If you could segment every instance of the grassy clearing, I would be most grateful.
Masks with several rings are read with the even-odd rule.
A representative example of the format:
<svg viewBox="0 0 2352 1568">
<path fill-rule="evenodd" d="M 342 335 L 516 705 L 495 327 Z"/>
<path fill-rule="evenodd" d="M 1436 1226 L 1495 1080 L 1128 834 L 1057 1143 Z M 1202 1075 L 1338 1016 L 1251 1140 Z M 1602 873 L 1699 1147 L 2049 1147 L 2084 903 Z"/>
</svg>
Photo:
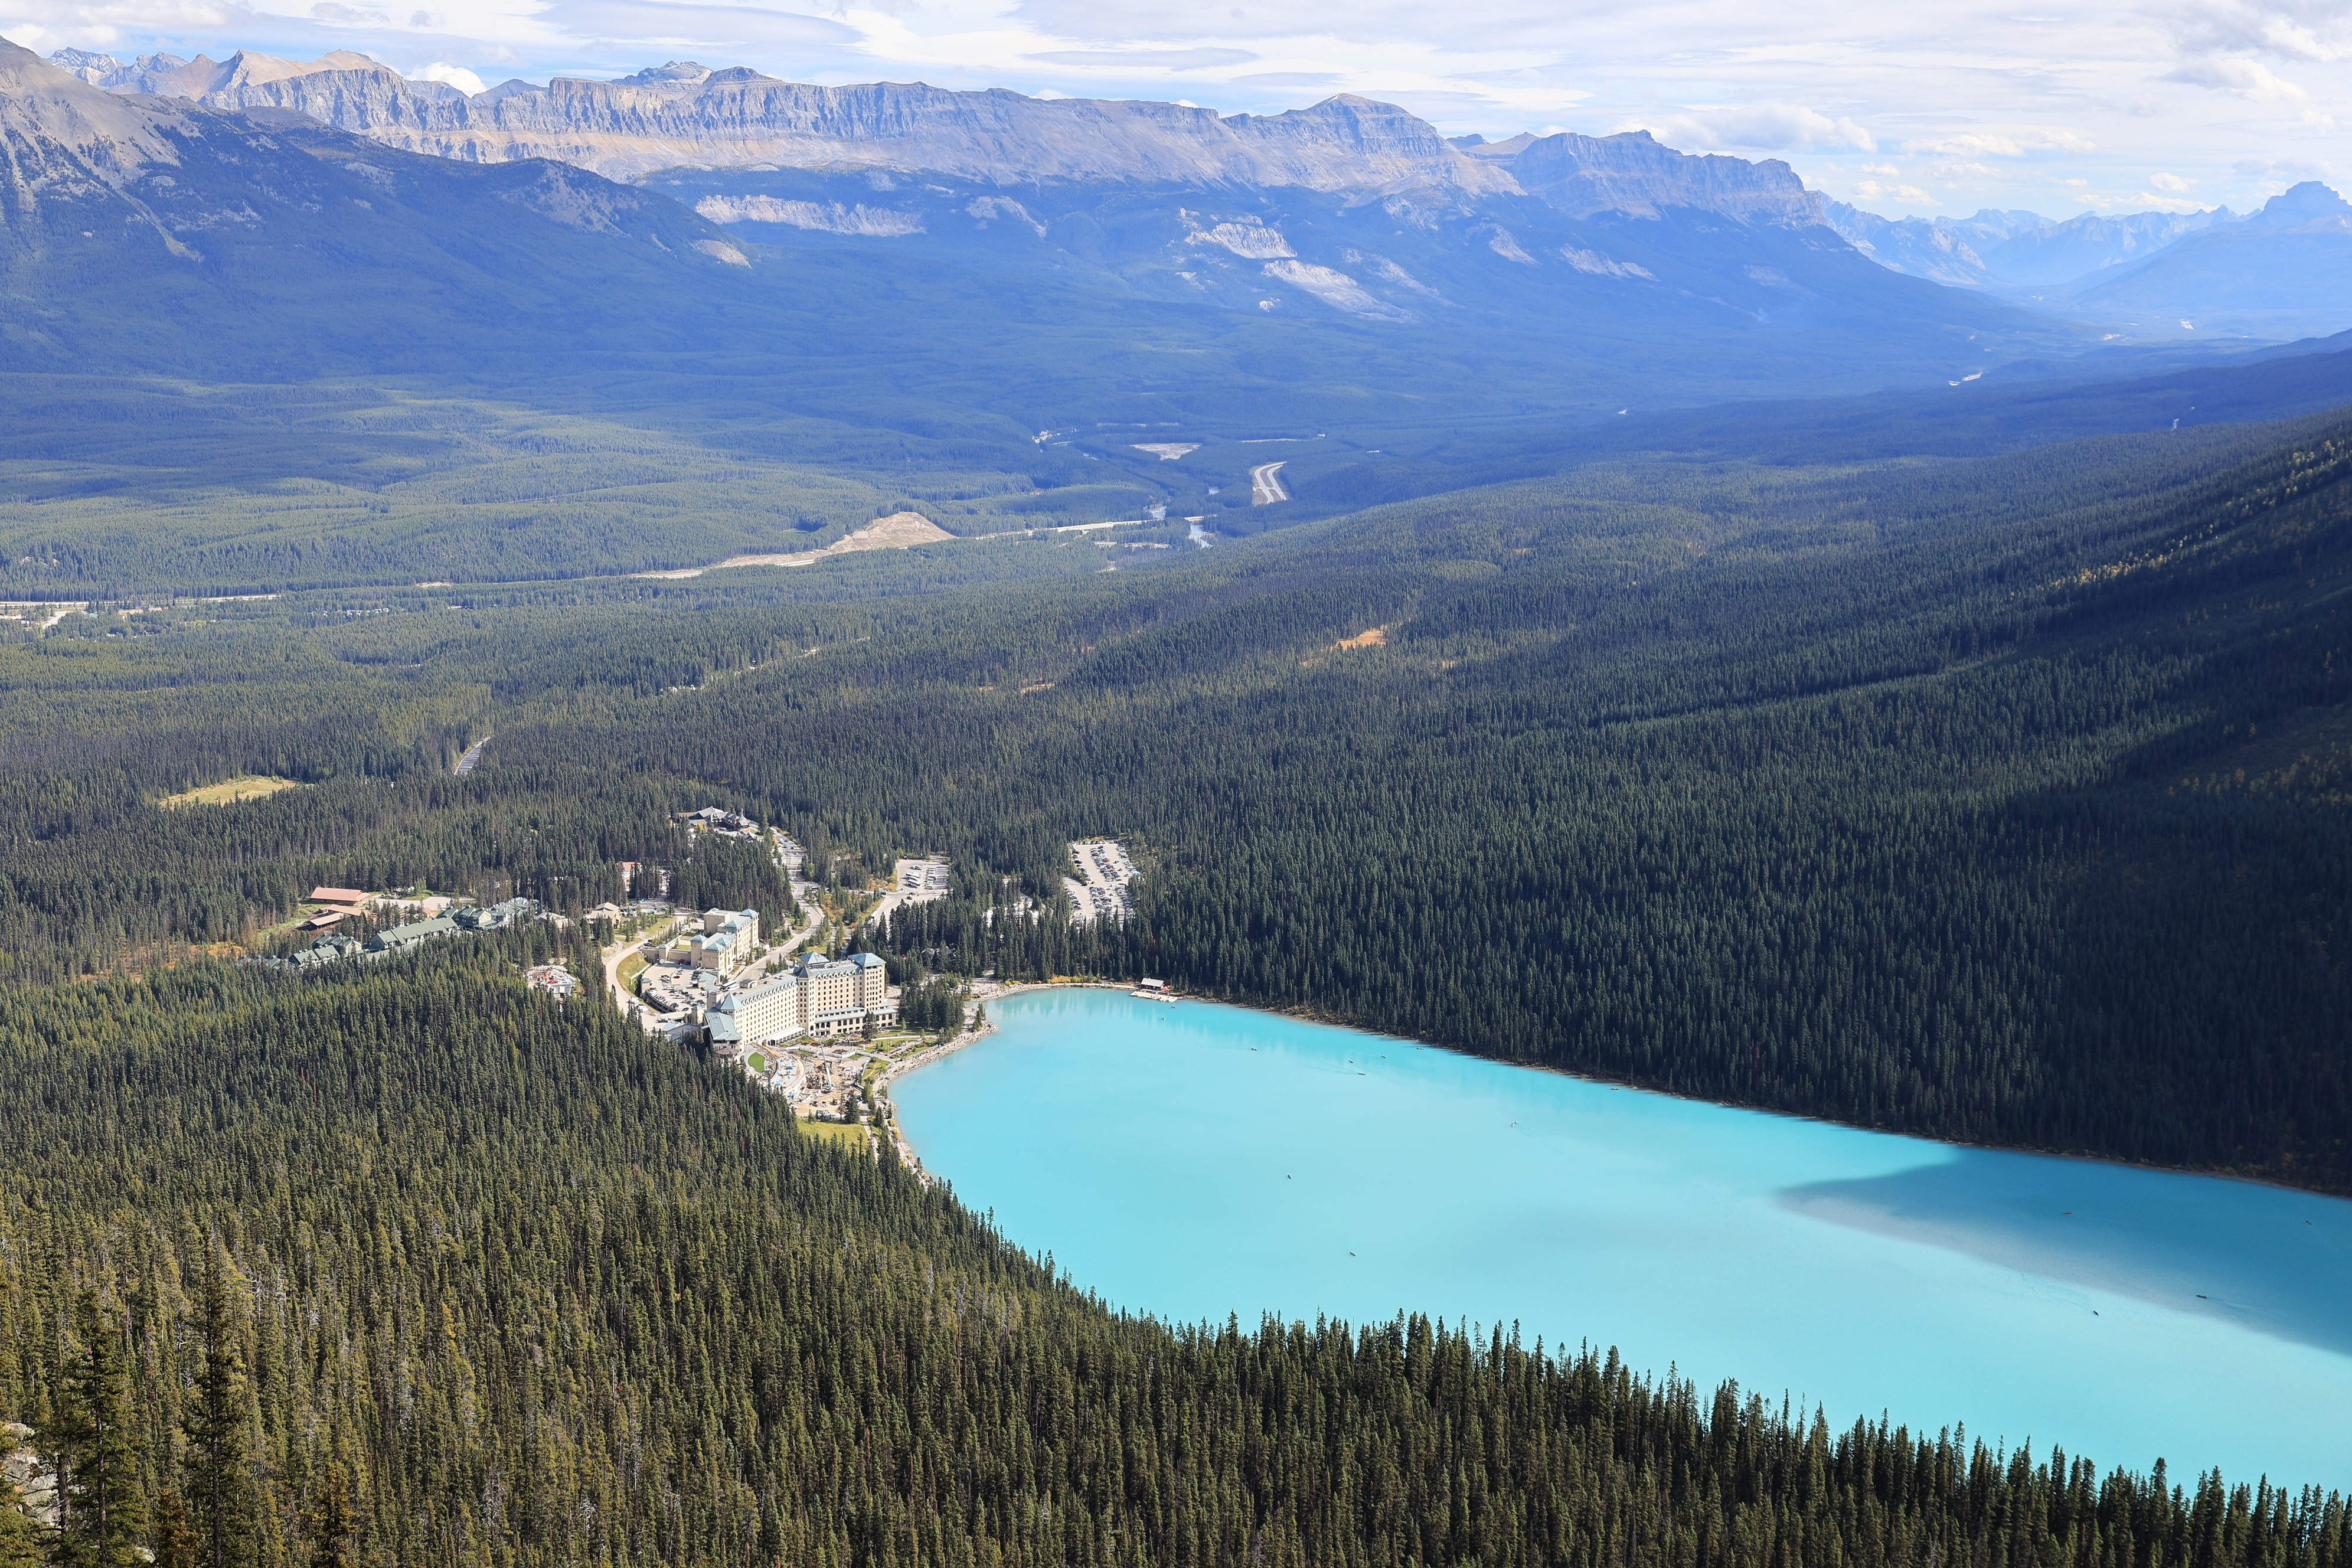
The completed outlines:
<svg viewBox="0 0 2352 1568">
<path fill-rule="evenodd" d="M 623 958 L 615 967 L 615 973 L 618 983 L 625 989 L 633 991 L 636 981 L 650 963 L 646 955 L 641 951 L 631 952 Z"/>
<path fill-rule="evenodd" d="M 799 1131 L 805 1135 L 854 1147 L 862 1150 L 868 1146 L 867 1130 L 864 1125 L 803 1119 L 799 1123 Z"/>
<path fill-rule="evenodd" d="M 184 792 L 163 798 L 158 804 L 166 808 L 202 805 L 222 805 L 259 798 L 287 790 L 303 787 L 299 781 L 268 775 L 241 775 L 235 778 Z"/>
</svg>

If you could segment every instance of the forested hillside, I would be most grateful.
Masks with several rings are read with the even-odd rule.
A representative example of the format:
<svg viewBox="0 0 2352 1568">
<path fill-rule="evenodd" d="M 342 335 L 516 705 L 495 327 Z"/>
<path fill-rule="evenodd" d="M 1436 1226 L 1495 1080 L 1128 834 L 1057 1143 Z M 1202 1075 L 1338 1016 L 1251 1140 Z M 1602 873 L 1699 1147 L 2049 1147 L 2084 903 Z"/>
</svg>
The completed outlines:
<svg viewBox="0 0 2352 1568">
<path fill-rule="evenodd" d="M 715 800 L 801 837 L 819 875 L 858 880 L 908 850 L 952 855 L 955 891 L 873 933 L 912 972 L 1138 974 L 1629 1082 L 1940 1136 L 2095 1152 L 2351 1191 L 2350 931 L 2352 427 L 2326 419 L 2086 441 L 1996 458 L 1792 468 L 1701 460 L 1618 463 L 1165 553 L 1066 539 L 995 574 L 916 554 L 712 580 L 322 592 L 23 621 L 0 649 L 0 939 L 12 965 L 0 998 L 0 1405 L 68 1477 L 69 1560 L 352 1563 L 1513 1563 L 1618 1564 L 2062 1563 L 2087 1568 L 2347 1568 L 2342 1502 L 1975 1449 L 1964 1436 L 1827 1429 L 1804 1411 L 1634 1378 L 1607 1356 L 1430 1323 L 1174 1327 L 1106 1313 L 905 1172 L 803 1140 L 777 1101 L 584 1001 L 560 1008 L 520 986 L 524 963 L 594 955 L 545 927 L 300 980 L 216 960 L 270 943 L 315 881 L 529 894 L 572 911 L 618 893 L 621 859 L 671 866 L 680 899 L 782 910 L 777 868 L 758 847 L 687 841 L 671 815 Z M 1121 835 L 1147 866 L 1132 922 L 1073 929 L 1058 894 L 1069 839 Z M 247 773 L 294 786 L 231 805 L 165 802 Z M 488 735 L 481 769 L 455 779 L 451 760 Z M 28 1549 L 0 1508 L 0 1563 Z"/>
<path fill-rule="evenodd" d="M 1964 1140 L 2083 1151 L 2352 1190 L 2347 1004 L 2347 431 L 2326 421 L 2080 443 L 1986 460 L 1807 469 L 1638 466 L 1415 503 L 1119 571 L 960 589 L 916 560 L 827 567 L 779 583 L 401 595 L 70 623 L 5 654 L 16 692 L 0 915 L 27 975 L 140 963 L 280 919 L 310 881 L 356 879 L 528 891 L 574 909 L 609 894 L 613 860 L 667 858 L 663 815 L 715 797 L 781 824 L 856 876 L 915 849 L 957 856 L 962 893 L 887 934 L 934 968 L 1162 974 L 1202 990 L 1654 1087 Z M 991 900 L 1056 896 L 1065 843 L 1097 832 L 1132 838 L 1150 862 L 1136 923 L 1109 934 L 983 916 Z M 260 803 L 168 813 L 154 799 L 247 768 L 316 783 Z M 457 748 L 493 727 L 488 766 L 462 784 L 437 775 Z M 1073 562 L 1102 558 L 1084 542 L 1040 547 Z"/>
<path fill-rule="evenodd" d="M 1634 1377 L 1610 1353 L 1524 1345 L 1502 1330 L 1425 1322 L 1171 1326 L 1107 1313 L 893 1163 L 835 1152 L 799 1135 L 780 1101 L 583 1004 L 563 1010 L 499 974 L 550 941 L 520 935 L 347 975 L 284 981 L 200 964 L 152 982 L 17 990 L 0 998 L 0 1123 L 13 1177 L 0 1198 L 0 1405 L 27 1418 L 67 1486 L 66 1560 L 124 1563 L 149 1542 L 163 1568 L 197 1563 L 837 1564 L 1025 1563 L 1782 1565 L 2032 1562 L 2076 1568 L 2340 1568 L 2352 1559 L 2352 1521 L 2340 1497 L 2105 1470 L 2063 1454 L 1990 1454 L 1957 1431 L 1845 1430 L 1762 1398 Z M 0 1507 L 0 1561 L 27 1561 L 20 1515 Z"/>
<path fill-rule="evenodd" d="M 2352 1189 L 2352 1057 L 2345 1032 L 2352 889 L 2345 587 L 2352 508 L 2344 427 L 2322 422 L 2261 450 L 2236 436 L 2089 444 L 1906 473 L 1693 476 L 1680 494 L 1526 486 L 1374 513 L 1148 584 L 1139 579 L 911 626 L 662 703 L 667 725 L 636 756 L 717 781 L 876 863 L 898 847 L 947 847 L 1051 892 L 1066 837 L 1108 832 L 1139 839 L 1157 859 L 1133 929 L 1021 960 L 1165 975 L 1204 990 L 1658 1088 L 1970 1141 L 2075 1150 Z M 940 964 L 974 969 L 994 958 L 977 900 L 912 916 L 893 940 Z M 544 756 L 614 743 L 604 719 L 509 729 L 497 744 Z"/>
</svg>

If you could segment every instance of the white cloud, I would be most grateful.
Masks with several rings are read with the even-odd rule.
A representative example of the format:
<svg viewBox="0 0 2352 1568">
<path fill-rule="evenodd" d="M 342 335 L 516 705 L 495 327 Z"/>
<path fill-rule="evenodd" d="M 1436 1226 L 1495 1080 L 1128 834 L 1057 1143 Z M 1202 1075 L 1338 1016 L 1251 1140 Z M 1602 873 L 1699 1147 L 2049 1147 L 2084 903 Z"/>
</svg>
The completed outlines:
<svg viewBox="0 0 2352 1568">
<path fill-rule="evenodd" d="M 2178 47 L 2192 57 L 2221 53 L 2264 54 L 2280 58 L 2326 63 L 2352 57 L 2352 15 L 2336 0 L 2189 0 L 2171 8 L 2169 16 Z"/>
<path fill-rule="evenodd" d="M 1859 182 L 1853 188 L 1855 195 L 1863 200 L 1885 201 L 1904 205 L 1925 206 L 1934 205 L 1932 197 L 1925 191 L 1913 184 L 1886 185 L 1874 179 Z"/>
<path fill-rule="evenodd" d="M 2149 183 L 2153 189 L 2173 195 L 2186 195 L 2192 183 L 2170 173 L 2158 173 L 2151 175 Z"/>
<path fill-rule="evenodd" d="M 1659 139 L 1676 145 L 1712 149 L 1733 148 L 1790 151 L 1830 149 L 1875 153 L 1878 143 L 1869 132 L 1849 117 L 1833 118 L 1809 108 L 1783 103 L 1767 103 L 1748 107 L 1697 110 L 1666 116 L 1630 120 L 1618 126 L 1620 130 L 1649 129 Z"/>
<path fill-rule="evenodd" d="M 436 62 L 410 75 L 415 79 L 445 83 L 470 95 L 485 90 L 485 82 L 472 70 L 441 62 Z"/>
<path fill-rule="evenodd" d="M 1254 62 L 1260 58 L 1250 50 L 1213 47 L 1185 48 L 1045 50 L 1027 57 L 1045 63 L 1108 70 L 1139 69 L 1149 71 L 1175 70 L 1192 71 Z"/>
<path fill-rule="evenodd" d="M 2168 80 L 2228 92 L 2257 101 L 2300 102 L 2310 97 L 2305 88 L 2281 76 L 2262 61 L 2230 56 L 2189 59 L 2166 75 Z"/>
<path fill-rule="evenodd" d="M 2190 213 L 2204 210 L 2206 205 L 2177 195 L 2152 190 L 2143 190 L 2133 194 L 2120 195 L 2084 192 L 2076 194 L 2074 199 L 2078 205 L 2102 212 L 2134 212 L 2155 211 Z"/>
<path fill-rule="evenodd" d="M 1966 132 L 1907 143 L 1906 150 L 1916 154 L 1933 154 L 1969 159 L 1990 157 L 2021 158 L 2035 152 L 2052 151 L 2079 154 L 2095 151 L 2095 142 L 2069 129 L 2051 127 L 2021 127 L 1994 132 Z"/>
<path fill-rule="evenodd" d="M 1898 164 L 1885 163 L 1871 163 L 1861 165 L 1860 173 L 1866 176 L 1898 177 L 1902 172 Z"/>
</svg>

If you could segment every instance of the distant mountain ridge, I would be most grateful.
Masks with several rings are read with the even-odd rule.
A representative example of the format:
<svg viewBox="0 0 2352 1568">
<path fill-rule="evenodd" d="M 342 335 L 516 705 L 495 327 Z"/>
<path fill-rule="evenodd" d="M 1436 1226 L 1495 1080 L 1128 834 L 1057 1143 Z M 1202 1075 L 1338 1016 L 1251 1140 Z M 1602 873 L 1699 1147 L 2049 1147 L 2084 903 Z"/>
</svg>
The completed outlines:
<svg viewBox="0 0 2352 1568">
<path fill-rule="evenodd" d="M 1863 252 L 1890 268 L 1959 287 L 2042 286 L 2073 280 L 2102 268 L 2127 264 L 2205 227 L 2237 221 L 2226 206 L 2191 214 L 2148 212 L 2121 215 L 2085 214 L 2061 222 L 2029 212 L 1983 209 L 1968 218 L 1889 218 L 1838 202 L 1826 202 L 1823 221 Z"/>
<path fill-rule="evenodd" d="M 2241 220 L 2192 233 L 2133 266 L 2103 271 L 2076 282 L 2065 303 L 2076 311 L 2178 324 L 2181 331 L 2233 331 L 2271 337 L 2315 334 L 2342 321 L 2352 300 L 2352 205 L 2323 183 L 2308 180 L 2271 199 L 2263 208 Z"/>
<path fill-rule="evenodd" d="M 2087 214 L 2061 223 L 2027 212 L 1984 209 L 1968 218 L 1887 218 L 1833 201 L 1824 205 L 1824 222 L 1864 255 L 1892 269 L 2100 322 L 2136 341 L 2218 332 L 2279 339 L 2326 336 L 2352 326 L 2352 210 L 2335 191 L 2317 182 L 2304 182 L 2245 216 L 2220 206 L 2199 213 Z"/>
<path fill-rule="evenodd" d="M 554 163 L 530 163 L 488 168 L 401 154 L 278 111 L 231 112 L 181 100 L 100 92 L 2 38 L 0 45 L 0 357 L 11 370 L 97 363 L 127 341 L 152 350 L 155 364 L 203 363 L 233 347 L 263 364 L 362 344 L 357 353 L 381 360 L 383 343 L 446 330 L 449 300 L 497 297 L 496 319 L 582 319 L 577 279 L 614 279 L 639 293 L 749 270 L 749 259 L 721 230 L 662 195 Z M 267 328 L 236 345 L 222 342 L 218 323 L 268 321 L 278 300 L 311 312 L 280 341 Z M 88 301 L 127 298 L 136 306 L 99 308 Z"/>
<path fill-rule="evenodd" d="M 150 54 L 126 65 L 107 56 L 60 50 L 52 62 L 110 91 L 185 98 L 215 109 L 285 109 L 405 150 L 478 163 L 547 157 L 624 180 L 671 169 L 930 172 L 1008 185 L 1068 181 L 1312 190 L 1363 200 L 1427 191 L 1461 201 L 1528 195 L 1577 216 L 1607 210 L 1647 217 L 1681 206 L 1742 221 L 1807 227 L 1823 221 L 1821 202 L 1783 162 L 1682 154 L 1639 132 L 1604 138 L 1562 135 L 1463 148 L 1399 107 L 1347 94 L 1276 115 L 1227 115 L 1176 103 L 1030 98 L 1012 91 L 957 92 L 918 83 L 824 87 L 782 81 L 743 67 L 717 70 L 678 60 L 612 81 L 505 82 L 471 97 L 443 83 L 412 80 L 363 56 L 339 51 L 305 65 L 243 50 L 222 62 Z"/>
<path fill-rule="evenodd" d="M 1599 138 L 1564 132 L 1540 138 L 1526 135 L 1497 143 L 1458 142 L 1473 158 L 1509 171 L 1520 190 L 1577 217 L 1612 211 L 1638 217 L 1655 217 L 1667 205 L 1709 211 L 1744 222 L 1803 227 L 1825 223 L 1823 199 L 1806 188 L 1789 164 L 1780 160 L 1748 161 L 1720 154 L 1693 155 L 1660 145 L 1645 130 Z"/>
</svg>

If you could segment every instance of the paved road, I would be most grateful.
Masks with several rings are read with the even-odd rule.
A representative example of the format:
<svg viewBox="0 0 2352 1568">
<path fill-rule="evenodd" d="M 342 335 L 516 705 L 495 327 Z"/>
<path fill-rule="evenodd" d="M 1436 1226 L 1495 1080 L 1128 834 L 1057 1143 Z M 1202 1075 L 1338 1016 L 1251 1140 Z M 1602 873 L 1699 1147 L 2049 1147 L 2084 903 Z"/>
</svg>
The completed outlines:
<svg viewBox="0 0 2352 1568">
<path fill-rule="evenodd" d="M 474 743 L 457 761 L 453 769 L 454 775 L 465 776 L 473 772 L 478 763 L 484 748 L 492 735 L 487 735 Z"/>
<path fill-rule="evenodd" d="M 1286 465 L 1286 461 L 1276 461 L 1255 467 L 1251 471 L 1252 502 L 1254 506 L 1288 500 L 1291 497 L 1277 472 Z"/>
</svg>

